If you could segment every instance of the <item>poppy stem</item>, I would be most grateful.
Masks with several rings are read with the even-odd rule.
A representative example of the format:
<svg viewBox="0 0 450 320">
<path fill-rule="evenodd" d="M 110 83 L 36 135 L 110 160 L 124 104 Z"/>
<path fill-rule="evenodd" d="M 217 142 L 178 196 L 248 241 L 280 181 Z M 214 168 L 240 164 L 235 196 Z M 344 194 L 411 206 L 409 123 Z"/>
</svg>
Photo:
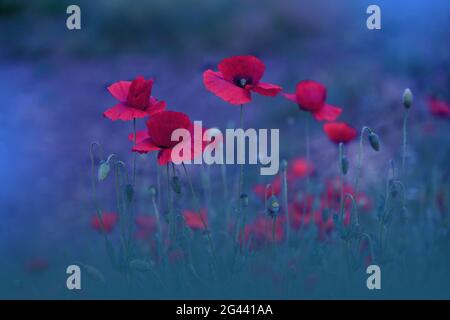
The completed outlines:
<svg viewBox="0 0 450 320">
<path fill-rule="evenodd" d="M 363 140 L 365 131 L 370 132 L 371 130 L 368 126 L 364 126 L 361 130 L 359 142 L 358 160 L 357 166 L 357 170 L 355 178 L 355 194 L 357 194 L 359 190 L 359 181 L 361 173 L 362 168 L 363 154 Z"/>
<path fill-rule="evenodd" d="M 286 214 L 286 239 L 287 247 L 289 247 L 290 231 L 290 222 L 288 206 L 288 193 L 287 174 L 287 166 L 286 166 L 282 169 L 283 189 L 283 197 L 284 207 Z"/>
<path fill-rule="evenodd" d="M 240 197 L 243 189 L 244 179 L 244 163 L 240 164 L 240 169 L 239 176 L 238 189 L 237 206 L 239 211 L 239 213 L 241 208 L 240 201 Z M 241 103 L 240 110 L 240 127 L 243 131 L 244 128 L 243 111 L 243 106 Z"/>
<path fill-rule="evenodd" d="M 407 125 L 409 113 L 409 109 L 406 109 L 404 114 L 403 125 L 403 139 L 402 158 L 402 172 L 404 180 L 406 176 L 405 166 L 406 162 L 406 158 L 407 138 Z"/>
<path fill-rule="evenodd" d="M 136 164 L 137 154 L 135 151 L 133 154 L 133 187 L 135 186 L 136 174 Z M 136 135 L 136 118 L 133 118 L 133 140 L 134 148 L 136 145 L 137 138 Z"/>
<path fill-rule="evenodd" d="M 213 260 L 214 266 L 216 266 L 216 258 L 214 245 L 212 240 L 211 235 L 209 228 L 202 215 L 200 211 L 200 204 L 197 196 L 195 190 L 194 190 L 192 181 L 189 174 L 188 173 L 185 165 L 183 161 L 182 164 L 185 174 L 187 178 L 190 189 L 194 202 L 195 210 L 199 217 L 203 225 L 205 233 L 207 237 L 210 249 L 210 252 L 212 256 Z"/>
<path fill-rule="evenodd" d="M 171 192 L 171 188 L 170 173 L 169 162 L 166 166 L 167 178 L 167 192 L 168 200 L 168 211 L 169 231 L 169 240 L 171 240 L 174 235 L 175 225 L 173 207 L 173 197 Z"/>
<path fill-rule="evenodd" d="M 310 163 L 310 117 L 309 113 L 306 113 L 305 128 L 306 149 L 306 156 L 307 164 L 309 167 Z M 310 192 L 310 174 L 307 174 L 306 181 L 306 187 L 307 193 L 309 196 Z"/>
<path fill-rule="evenodd" d="M 341 160 L 343 156 L 343 142 L 339 143 L 339 159 L 338 164 L 339 162 L 340 181 L 340 216 L 343 222 L 344 220 L 344 178 L 344 174 L 341 169 Z"/>
<path fill-rule="evenodd" d="M 97 196 L 96 183 L 95 164 L 94 153 L 94 148 L 97 146 L 101 151 L 101 157 L 103 153 L 101 146 L 98 142 L 92 142 L 90 146 L 91 171 L 91 179 L 92 191 L 93 201 L 96 212 L 97 217 L 103 234 L 107 252 L 113 266 L 115 266 L 114 255 L 114 250 L 110 241 L 109 241 L 103 221 L 103 217 L 101 209 L 98 200 Z"/>
</svg>

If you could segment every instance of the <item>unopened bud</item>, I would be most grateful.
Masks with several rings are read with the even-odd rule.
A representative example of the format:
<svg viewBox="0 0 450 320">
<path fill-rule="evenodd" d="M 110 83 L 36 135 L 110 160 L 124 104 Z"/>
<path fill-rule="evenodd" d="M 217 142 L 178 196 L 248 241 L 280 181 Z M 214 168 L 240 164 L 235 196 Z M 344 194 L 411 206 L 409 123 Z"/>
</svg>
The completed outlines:
<svg viewBox="0 0 450 320">
<path fill-rule="evenodd" d="M 148 189 L 148 192 L 151 198 L 152 196 L 152 198 L 156 197 L 157 193 L 157 191 L 156 187 L 152 186 L 151 185 Z"/>
<path fill-rule="evenodd" d="M 269 198 L 268 202 L 268 206 L 267 210 L 269 215 L 273 217 L 276 217 L 278 214 L 280 209 L 280 205 L 276 196 L 274 195 L 273 195 Z"/>
<path fill-rule="evenodd" d="M 105 161 L 102 161 L 98 169 L 98 180 L 101 181 L 105 180 L 108 176 L 110 171 L 110 166 L 109 162 Z"/>
<path fill-rule="evenodd" d="M 171 184 L 171 186 L 173 190 L 176 194 L 181 194 L 181 184 L 178 176 L 174 176 L 172 179 Z"/>
<path fill-rule="evenodd" d="M 411 106 L 413 102 L 413 95 L 410 89 L 408 88 L 404 90 L 403 97 L 403 106 L 407 109 L 409 109 Z"/>
<path fill-rule="evenodd" d="M 288 164 L 287 160 L 282 160 L 281 163 L 281 171 L 283 171 L 283 172 L 287 170 Z"/>
<path fill-rule="evenodd" d="M 240 197 L 240 200 L 242 207 L 247 207 L 249 203 L 249 199 L 247 195 L 248 194 L 242 193 Z"/>
<path fill-rule="evenodd" d="M 368 137 L 369 141 L 370 144 L 373 150 L 378 152 L 380 149 L 380 144 L 378 135 L 372 131 L 371 131 Z"/>
</svg>

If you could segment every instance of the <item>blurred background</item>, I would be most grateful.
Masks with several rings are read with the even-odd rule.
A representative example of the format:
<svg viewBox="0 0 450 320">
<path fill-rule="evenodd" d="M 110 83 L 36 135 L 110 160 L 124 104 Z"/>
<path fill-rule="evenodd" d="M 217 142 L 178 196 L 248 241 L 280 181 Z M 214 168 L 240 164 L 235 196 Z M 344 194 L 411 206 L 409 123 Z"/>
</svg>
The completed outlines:
<svg viewBox="0 0 450 320">
<path fill-rule="evenodd" d="M 127 136 L 132 130 L 130 123 L 112 122 L 102 117 L 102 112 L 115 103 L 105 88 L 111 83 L 141 75 L 155 80 L 153 95 L 167 102 L 168 108 L 188 113 L 191 119 L 202 120 L 206 126 L 230 127 L 238 121 L 238 109 L 228 105 L 207 91 L 202 84 L 202 72 L 217 65 L 222 58 L 233 55 L 254 54 L 266 63 L 265 81 L 281 85 L 288 92 L 293 92 L 298 80 L 312 79 L 322 82 L 328 87 L 328 101 L 345 109 L 342 119 L 357 128 L 367 125 L 377 130 L 383 141 L 383 153 L 370 158 L 366 178 L 377 177 L 391 157 L 398 155 L 401 141 L 400 131 L 402 118 L 401 95 L 405 87 L 413 89 L 416 101 L 411 118 L 412 141 L 419 142 L 430 119 L 425 102 L 429 94 L 449 100 L 450 62 L 448 43 L 450 36 L 450 3 L 446 0 L 370 0 L 213 0 L 134 0 L 67 1 L 63 0 L 0 0 L 0 255 L 19 268 L 35 257 L 46 257 L 49 252 L 63 252 L 87 247 L 99 237 L 92 233 L 89 222 L 94 210 L 90 199 L 89 146 L 92 141 L 100 141 L 106 154 L 115 153 L 128 162 L 131 158 Z M 303 119 L 296 106 L 279 97 L 272 99 L 256 98 L 246 109 L 246 126 L 265 128 L 281 128 L 281 153 L 287 158 L 304 154 Z M 324 135 L 320 123 L 313 126 L 312 158 L 325 175 L 337 153 Z M 373 31 L 366 29 L 366 9 L 371 3 L 381 6 L 382 29 Z M 81 7 L 81 30 L 69 31 L 66 27 L 66 7 L 75 3 Z M 144 157 L 139 159 L 141 174 L 151 172 L 155 163 Z M 106 210 L 115 206 L 109 189 L 100 193 Z M 440 121 L 432 125 L 442 127 L 448 135 L 448 122 Z M 428 148 L 431 159 L 437 145 Z M 349 154 L 353 157 L 356 146 L 351 145 Z M 414 147 L 408 158 L 414 162 Z"/>
</svg>

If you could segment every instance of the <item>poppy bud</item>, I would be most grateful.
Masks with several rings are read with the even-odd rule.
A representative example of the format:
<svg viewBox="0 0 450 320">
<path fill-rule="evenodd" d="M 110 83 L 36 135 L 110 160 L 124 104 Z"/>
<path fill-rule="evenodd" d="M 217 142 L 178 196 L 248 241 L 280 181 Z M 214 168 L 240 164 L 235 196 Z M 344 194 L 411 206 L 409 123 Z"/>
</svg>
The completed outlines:
<svg viewBox="0 0 450 320">
<path fill-rule="evenodd" d="M 156 187 L 152 186 L 151 185 L 148 189 L 148 192 L 151 198 L 152 196 L 152 198 L 156 197 L 157 193 L 157 191 Z"/>
<path fill-rule="evenodd" d="M 409 109 L 411 106 L 413 102 L 413 95 L 410 89 L 408 88 L 404 90 L 403 97 L 403 106 L 407 109 Z"/>
<path fill-rule="evenodd" d="M 242 193 L 240 197 L 240 199 L 242 207 L 247 207 L 249 203 L 249 200 L 247 194 L 243 193 Z"/>
<path fill-rule="evenodd" d="M 378 135 L 371 131 L 368 137 L 369 141 L 370 144 L 373 149 L 373 150 L 378 152 L 380 149 L 380 145 Z"/>
<path fill-rule="evenodd" d="M 87 274 L 92 278 L 100 282 L 105 282 L 105 279 L 102 272 L 94 267 L 89 265 L 82 265 L 83 268 L 86 273 Z"/>
<path fill-rule="evenodd" d="M 280 205 L 276 196 L 274 195 L 272 195 L 269 199 L 268 203 L 268 207 L 267 209 L 270 216 L 275 217 L 278 215 L 280 209 Z"/>
<path fill-rule="evenodd" d="M 133 270 L 140 272 L 146 272 L 151 270 L 151 265 L 147 262 L 143 260 L 137 259 L 133 259 L 135 260 L 130 261 L 130 268 Z"/>
<path fill-rule="evenodd" d="M 341 159 L 341 169 L 343 174 L 346 175 L 348 171 L 349 167 L 349 162 L 346 156 L 344 154 Z"/>
<path fill-rule="evenodd" d="M 105 161 L 102 160 L 98 169 L 98 180 L 101 181 L 105 180 L 108 176 L 110 171 L 110 166 L 109 162 Z"/>
<path fill-rule="evenodd" d="M 288 164 L 287 160 L 282 160 L 281 165 L 281 171 L 283 172 L 287 170 Z"/>
<path fill-rule="evenodd" d="M 174 176 L 172 179 L 171 184 L 171 186 L 173 190 L 176 194 L 181 194 L 181 186 L 180 181 L 178 176 Z"/>
<path fill-rule="evenodd" d="M 125 187 L 125 193 L 126 199 L 128 203 L 131 203 L 134 197 L 134 189 L 132 185 L 131 184 L 127 184 Z"/>
</svg>

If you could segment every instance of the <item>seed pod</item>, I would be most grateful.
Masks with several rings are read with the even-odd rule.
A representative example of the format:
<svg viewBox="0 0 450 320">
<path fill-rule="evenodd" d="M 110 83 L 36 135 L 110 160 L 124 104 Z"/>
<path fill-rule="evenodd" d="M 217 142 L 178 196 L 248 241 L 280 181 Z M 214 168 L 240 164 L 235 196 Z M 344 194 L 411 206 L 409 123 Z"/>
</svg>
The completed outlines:
<svg viewBox="0 0 450 320">
<path fill-rule="evenodd" d="M 276 217 L 278 214 L 280 209 L 280 205 L 276 196 L 274 195 L 273 195 L 269 198 L 268 202 L 267 206 L 268 206 L 267 210 L 269 215 L 273 217 Z"/>
<path fill-rule="evenodd" d="M 413 95 L 410 89 L 408 88 L 404 90 L 403 97 L 403 106 L 407 109 L 409 109 L 411 106 L 413 102 Z"/>
<path fill-rule="evenodd" d="M 126 199 L 128 203 L 131 203 L 134 197 L 134 189 L 132 185 L 131 184 L 127 184 L 125 187 L 125 193 Z"/>
<path fill-rule="evenodd" d="M 368 137 L 369 138 L 369 142 L 373 150 L 378 152 L 380 150 L 380 146 L 379 139 L 378 135 L 372 131 L 371 131 Z"/>
<path fill-rule="evenodd" d="M 349 167 L 349 162 L 346 156 L 344 154 L 341 159 L 341 169 L 343 174 L 346 175 L 348 171 Z"/>
<path fill-rule="evenodd" d="M 99 181 L 103 181 L 108 177 L 111 167 L 110 169 L 110 165 L 108 161 L 104 161 L 102 160 L 98 169 L 98 179 Z"/>
<path fill-rule="evenodd" d="M 151 185 L 148 189 L 148 192 L 151 198 L 152 196 L 152 198 L 156 197 L 157 193 L 157 191 L 156 187 L 152 186 Z"/>
<path fill-rule="evenodd" d="M 174 176 L 171 181 L 171 186 L 173 191 L 177 194 L 181 194 L 181 185 L 180 180 L 178 176 Z"/>
<path fill-rule="evenodd" d="M 248 206 L 249 202 L 249 200 L 247 195 L 248 194 L 242 193 L 240 197 L 240 201 L 243 208 L 244 206 L 244 208 Z"/>
<path fill-rule="evenodd" d="M 83 268 L 86 273 L 87 274 L 94 279 L 100 282 L 105 282 L 105 279 L 102 272 L 96 268 L 92 266 L 88 265 L 82 265 Z"/>
</svg>

